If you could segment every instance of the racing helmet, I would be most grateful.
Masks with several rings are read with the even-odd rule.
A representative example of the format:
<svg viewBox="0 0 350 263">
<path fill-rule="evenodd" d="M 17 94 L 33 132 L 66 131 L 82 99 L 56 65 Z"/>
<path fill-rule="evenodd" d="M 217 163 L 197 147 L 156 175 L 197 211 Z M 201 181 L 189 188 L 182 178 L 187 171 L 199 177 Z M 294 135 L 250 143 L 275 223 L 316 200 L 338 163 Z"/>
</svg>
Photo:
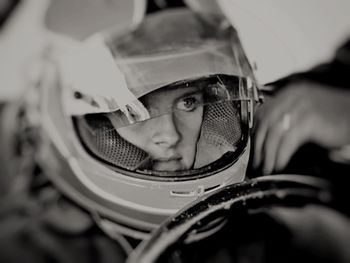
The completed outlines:
<svg viewBox="0 0 350 263">
<path fill-rule="evenodd" d="M 46 76 L 48 83 L 42 88 L 41 109 L 41 145 L 38 152 L 38 163 L 57 186 L 71 199 L 91 213 L 96 221 L 105 231 L 143 239 L 164 220 L 200 196 L 218 189 L 244 180 L 249 156 L 249 131 L 252 125 L 254 103 L 258 100 L 257 88 L 251 68 L 246 59 L 235 30 L 229 24 L 213 27 L 189 10 L 181 8 L 160 12 L 147 16 L 137 29 L 121 34 L 111 30 L 98 33 L 88 38 L 83 42 L 54 54 L 52 76 Z"/>
</svg>

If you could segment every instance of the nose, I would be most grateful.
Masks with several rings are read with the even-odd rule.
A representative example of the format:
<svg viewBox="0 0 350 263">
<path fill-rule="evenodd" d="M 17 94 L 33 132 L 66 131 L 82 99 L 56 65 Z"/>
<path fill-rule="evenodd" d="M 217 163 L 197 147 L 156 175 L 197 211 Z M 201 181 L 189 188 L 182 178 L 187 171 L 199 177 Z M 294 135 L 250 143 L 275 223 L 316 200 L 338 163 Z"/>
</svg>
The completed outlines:
<svg viewBox="0 0 350 263">
<path fill-rule="evenodd" d="M 176 146 L 180 139 L 180 135 L 177 129 L 177 127 L 175 123 L 173 114 L 169 113 L 171 114 L 166 114 L 158 117 L 153 121 L 157 122 L 153 124 L 154 133 L 152 137 L 153 142 L 158 145 L 164 147 L 172 147 Z"/>
</svg>

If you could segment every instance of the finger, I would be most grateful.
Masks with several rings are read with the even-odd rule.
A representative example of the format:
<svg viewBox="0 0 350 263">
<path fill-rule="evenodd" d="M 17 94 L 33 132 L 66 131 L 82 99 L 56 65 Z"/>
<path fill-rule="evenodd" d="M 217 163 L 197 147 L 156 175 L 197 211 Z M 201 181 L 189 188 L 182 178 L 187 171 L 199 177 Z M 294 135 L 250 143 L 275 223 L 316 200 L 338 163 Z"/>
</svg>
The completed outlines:
<svg viewBox="0 0 350 263">
<path fill-rule="evenodd" d="M 304 111 L 305 113 L 305 104 L 301 101 L 296 107 L 295 105 L 289 109 L 289 112 L 285 113 L 278 121 L 272 124 L 267 133 L 267 136 L 263 148 L 264 152 L 264 156 L 263 173 L 266 174 L 271 174 L 276 168 L 276 162 L 278 158 L 279 153 L 278 153 L 281 146 L 281 142 L 284 137 L 288 139 L 288 135 L 289 131 L 292 127 L 297 127 L 300 125 L 304 125 L 303 121 L 301 121 L 305 116 Z"/>
<path fill-rule="evenodd" d="M 283 137 L 285 132 L 289 129 L 289 123 L 287 127 L 286 124 L 286 120 L 285 122 L 286 116 L 289 117 L 289 114 L 286 114 L 284 118 L 283 118 L 272 126 L 271 126 L 266 135 L 266 138 L 264 142 L 263 149 L 264 152 L 263 163 L 262 169 L 264 174 L 270 174 L 273 172 L 275 164 L 276 156 L 281 138 Z"/>
<path fill-rule="evenodd" d="M 280 144 L 276 156 L 275 171 L 280 171 L 284 169 L 290 161 L 292 157 L 301 146 L 310 139 L 310 134 L 312 127 L 310 118 L 306 115 L 302 115 L 297 119 L 300 121 L 293 123 L 291 128 L 283 136 L 280 141 Z"/>
<path fill-rule="evenodd" d="M 266 121 L 266 123 L 264 123 L 262 122 L 255 131 L 255 132 L 253 135 L 253 154 L 254 152 L 253 167 L 255 168 L 259 167 L 262 159 L 262 155 L 263 149 L 262 149 L 265 139 L 268 127 L 267 123 L 269 121 Z"/>
<path fill-rule="evenodd" d="M 255 113 L 255 121 L 254 132 L 257 128 L 261 122 L 265 122 L 265 119 L 270 118 L 268 119 L 275 120 L 279 120 L 283 113 L 289 111 L 289 109 L 294 108 L 294 106 L 299 100 L 300 96 L 300 92 L 296 92 L 293 85 L 292 87 L 287 87 L 276 95 L 277 96 L 271 98 L 263 104 L 258 107 Z"/>
<path fill-rule="evenodd" d="M 266 139 L 266 135 L 269 129 L 274 126 L 276 120 L 281 118 L 279 114 L 284 114 L 281 111 L 281 107 L 278 102 L 271 101 L 271 105 L 264 105 L 261 109 L 256 116 L 256 119 L 252 135 L 253 137 L 253 146 L 254 154 L 253 167 L 257 168 L 261 165 L 263 154 L 264 156 L 263 150 L 264 152 L 263 146 Z"/>
<path fill-rule="evenodd" d="M 283 92 L 276 97 L 271 100 L 269 105 L 263 105 L 259 110 L 256 115 L 254 129 L 252 134 L 253 142 L 253 152 L 254 150 L 253 167 L 255 168 L 259 167 L 262 161 L 264 155 L 264 151 L 263 146 L 266 139 L 266 135 L 269 129 L 275 130 L 276 123 L 281 121 L 285 112 L 289 112 L 294 109 L 297 98 L 294 98 L 293 94 L 288 94 L 291 92 Z"/>
</svg>

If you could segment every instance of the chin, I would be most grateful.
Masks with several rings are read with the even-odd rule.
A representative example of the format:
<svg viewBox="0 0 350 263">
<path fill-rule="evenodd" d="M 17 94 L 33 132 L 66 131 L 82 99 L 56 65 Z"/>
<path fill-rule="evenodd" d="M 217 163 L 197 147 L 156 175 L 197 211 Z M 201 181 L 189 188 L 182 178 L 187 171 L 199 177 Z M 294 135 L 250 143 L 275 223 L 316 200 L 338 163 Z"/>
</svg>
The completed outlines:
<svg viewBox="0 0 350 263">
<path fill-rule="evenodd" d="M 170 172 L 187 170 L 188 169 L 185 164 L 180 161 L 168 161 L 166 162 L 155 162 L 153 166 L 153 170 L 160 171 L 168 171 Z"/>
</svg>

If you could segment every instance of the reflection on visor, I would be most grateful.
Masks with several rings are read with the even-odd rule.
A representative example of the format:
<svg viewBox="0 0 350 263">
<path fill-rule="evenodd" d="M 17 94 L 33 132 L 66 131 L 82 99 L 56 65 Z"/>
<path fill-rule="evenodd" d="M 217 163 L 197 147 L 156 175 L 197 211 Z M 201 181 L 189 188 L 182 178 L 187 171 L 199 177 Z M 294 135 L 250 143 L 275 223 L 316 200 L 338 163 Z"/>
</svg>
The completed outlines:
<svg viewBox="0 0 350 263">
<path fill-rule="evenodd" d="M 223 75 L 214 75 L 209 77 L 193 80 L 181 81 L 168 85 L 149 93 L 133 103 L 112 113 L 104 113 L 90 114 L 78 118 L 77 127 L 82 141 L 90 153 L 109 164 L 132 171 L 160 176 L 181 176 L 177 174 L 192 175 L 193 173 L 204 174 L 214 168 L 235 162 L 242 153 L 247 144 L 249 111 L 248 102 L 252 98 L 248 91 L 248 80 L 242 77 Z"/>
<path fill-rule="evenodd" d="M 207 105 L 221 103 L 229 101 L 239 101 L 252 99 L 249 94 L 247 84 L 250 82 L 245 78 L 236 76 L 220 75 L 214 75 L 212 76 L 193 80 L 181 81 L 160 88 L 142 97 L 138 100 L 126 105 L 124 108 L 111 113 L 113 120 L 113 124 L 116 129 L 140 122 L 146 121 L 163 115 L 172 113 L 180 117 L 186 112 L 192 112 L 198 108 Z M 165 100 L 167 104 L 160 102 Z"/>
</svg>

